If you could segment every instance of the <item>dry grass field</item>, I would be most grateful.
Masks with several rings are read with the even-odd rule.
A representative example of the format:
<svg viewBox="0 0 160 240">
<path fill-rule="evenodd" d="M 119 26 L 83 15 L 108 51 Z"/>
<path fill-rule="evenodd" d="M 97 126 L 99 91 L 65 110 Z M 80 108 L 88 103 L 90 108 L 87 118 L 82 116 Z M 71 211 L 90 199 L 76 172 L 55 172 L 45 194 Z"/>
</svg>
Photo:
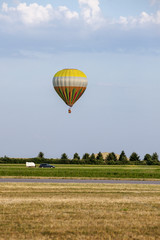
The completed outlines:
<svg viewBox="0 0 160 240">
<path fill-rule="evenodd" d="M 86 240 L 160 240 L 160 186 L 156 185 L 140 185 L 118 184 L 51 184 L 17 183 L 0 183 L 0 240 L 32 240 Z"/>
</svg>

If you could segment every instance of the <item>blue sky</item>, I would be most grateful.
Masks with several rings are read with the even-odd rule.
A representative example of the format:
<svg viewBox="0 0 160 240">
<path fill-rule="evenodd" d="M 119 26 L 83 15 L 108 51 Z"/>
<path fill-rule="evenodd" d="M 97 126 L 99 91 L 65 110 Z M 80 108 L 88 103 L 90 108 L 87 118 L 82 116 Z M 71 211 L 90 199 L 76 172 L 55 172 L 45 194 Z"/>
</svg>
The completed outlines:
<svg viewBox="0 0 160 240">
<path fill-rule="evenodd" d="M 92 153 L 113 151 L 119 153 L 124 150 L 128 157 L 134 150 L 143 158 L 144 154 L 156 152 L 160 155 L 159 144 L 160 131 L 159 127 L 160 117 L 159 106 L 160 98 L 159 94 L 160 84 L 159 80 L 160 72 L 160 1 L 156 0 L 104 0 L 88 0 L 24 1 L 0 1 L 0 37 L 1 41 L 0 54 L 0 107 L 1 111 L 0 126 L 0 156 L 21 157 L 33 157 L 38 155 L 39 151 L 43 151 L 46 157 L 60 157 L 64 151 L 71 158 L 76 151 L 82 156 L 86 152 Z M 84 95 L 74 106 L 70 116 L 67 112 L 67 106 L 58 96 L 52 86 L 52 78 L 56 71 L 66 68 L 77 68 L 85 72 L 88 78 L 88 87 Z"/>
</svg>

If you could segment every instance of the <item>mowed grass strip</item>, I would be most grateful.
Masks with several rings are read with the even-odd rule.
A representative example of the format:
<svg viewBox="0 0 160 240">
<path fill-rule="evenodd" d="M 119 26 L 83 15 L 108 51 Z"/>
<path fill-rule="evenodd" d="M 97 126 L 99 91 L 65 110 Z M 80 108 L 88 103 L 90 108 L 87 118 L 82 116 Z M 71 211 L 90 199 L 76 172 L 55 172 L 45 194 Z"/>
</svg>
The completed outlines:
<svg viewBox="0 0 160 240">
<path fill-rule="evenodd" d="M 51 184 L 17 183 L 0 183 L 0 239 L 4 240 L 8 239 L 13 240 L 21 240 L 25 239 L 29 240 L 47 240 L 51 239 L 58 240 L 132 240 L 160 240 L 160 186 L 156 185 L 137 185 L 119 184 L 115 185 L 111 184 Z"/>
<path fill-rule="evenodd" d="M 26 168 L 25 165 L 8 165 L 2 164 L 4 165 L 0 165 L 0 176 L 3 177 L 37 177 L 60 178 L 77 178 L 108 179 L 160 179 L 160 166 L 95 166 L 83 165 L 85 166 L 77 165 L 54 165 L 57 167 L 54 169 L 43 169 L 36 167 L 38 168 Z"/>
</svg>

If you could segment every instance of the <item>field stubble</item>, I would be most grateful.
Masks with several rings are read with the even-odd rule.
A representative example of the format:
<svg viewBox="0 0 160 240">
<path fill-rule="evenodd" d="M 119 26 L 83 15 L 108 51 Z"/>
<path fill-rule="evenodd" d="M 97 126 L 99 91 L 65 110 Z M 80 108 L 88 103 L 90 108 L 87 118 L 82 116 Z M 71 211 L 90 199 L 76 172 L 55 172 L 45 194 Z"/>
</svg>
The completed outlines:
<svg viewBox="0 0 160 240">
<path fill-rule="evenodd" d="M 52 239 L 57 240 L 104 240 L 160 240 L 160 186 L 151 185 L 105 184 L 50 184 L 16 183 L 0 183 L 0 239 L 3 240 L 9 239 L 14 240 L 32 239 L 37 240 L 41 239 L 46 240 Z"/>
</svg>

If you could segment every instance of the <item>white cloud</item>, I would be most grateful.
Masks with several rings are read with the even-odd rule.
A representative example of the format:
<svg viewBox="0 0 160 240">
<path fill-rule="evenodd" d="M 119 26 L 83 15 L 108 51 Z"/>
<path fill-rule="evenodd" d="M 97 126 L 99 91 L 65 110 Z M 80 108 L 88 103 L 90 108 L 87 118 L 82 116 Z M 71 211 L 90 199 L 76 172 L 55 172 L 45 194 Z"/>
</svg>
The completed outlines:
<svg viewBox="0 0 160 240">
<path fill-rule="evenodd" d="M 126 17 L 120 16 L 119 21 L 120 25 L 121 24 L 127 25 L 128 23 L 128 19 Z"/>
<path fill-rule="evenodd" d="M 33 3 L 28 5 L 25 3 L 20 3 L 15 7 L 9 7 L 7 3 L 3 3 L 2 6 L 1 14 L 0 15 L 0 19 L 6 20 L 14 22 L 20 22 L 27 25 L 34 25 L 32 26 L 38 25 L 42 23 L 45 23 L 50 22 L 55 19 L 66 19 L 68 20 L 78 18 L 78 13 L 74 11 L 73 12 L 68 9 L 68 8 L 64 6 L 60 6 L 58 9 L 54 9 L 52 5 L 48 4 L 45 6 L 40 5 L 36 3 Z"/>
<path fill-rule="evenodd" d="M 11 7 L 5 2 L 4 2 L 1 9 L 0 14 L 0 19 L 5 21 L 12 22 L 18 22 L 27 25 L 31 26 L 35 26 L 40 25 L 44 23 L 50 23 L 57 20 L 62 20 L 64 23 L 66 20 L 70 20 L 79 19 L 80 17 L 80 13 L 71 10 L 65 6 L 59 6 L 59 7 L 55 9 L 51 4 L 47 4 L 46 6 L 39 5 L 38 3 L 34 3 L 28 4 L 24 2 L 25 3 L 18 3 L 17 2 L 16 7 Z M 104 22 L 99 4 L 99 0 L 78 0 L 79 2 L 80 10 L 81 14 L 81 18 L 80 20 L 85 22 L 87 24 L 94 27 L 95 28 L 99 28 Z"/>
<path fill-rule="evenodd" d="M 117 23 L 123 26 L 129 28 L 127 29 L 141 27 L 141 28 L 144 27 L 153 25 L 157 25 L 160 24 L 160 11 L 158 11 L 154 14 L 149 14 L 146 12 L 142 12 L 139 16 L 135 17 L 131 16 L 127 17 L 120 16 L 120 18 L 116 21 L 115 19 L 114 24 L 116 24 Z"/>
<path fill-rule="evenodd" d="M 101 28 L 106 28 L 109 26 L 119 25 L 126 28 L 142 27 L 148 25 L 155 24 L 160 24 L 160 10 L 153 14 L 149 14 L 146 12 L 142 12 L 139 16 L 133 17 L 135 16 L 120 16 L 118 20 L 112 19 L 105 19 L 102 15 L 101 9 L 100 7 L 99 0 L 78 0 L 80 8 L 80 13 L 71 10 L 65 6 L 59 6 L 58 8 L 54 8 L 50 3 L 45 6 L 40 5 L 37 3 L 33 3 L 29 4 L 25 3 L 17 3 L 15 7 L 10 7 L 7 3 L 3 2 L 0 12 L 0 20 L 11 23 L 18 23 L 31 26 L 37 26 L 37 25 L 41 26 L 41 24 L 54 23 L 58 24 L 58 22 L 60 19 L 63 25 L 66 21 L 79 20 L 77 23 L 79 27 L 84 22 L 89 26 L 91 26 L 93 30 L 97 30 Z M 160 1 L 160 0 L 152 0 L 152 4 Z"/>
<path fill-rule="evenodd" d="M 65 18 L 68 19 L 75 19 L 73 18 L 78 19 L 79 18 L 79 14 L 75 11 L 73 11 L 73 12 L 69 10 L 66 6 L 61 6 L 57 9 L 59 9 L 59 13 L 62 13 Z"/>
<path fill-rule="evenodd" d="M 82 16 L 86 23 L 94 26 L 95 27 L 100 27 L 104 22 L 104 20 L 102 16 L 101 10 L 99 6 L 99 0 L 79 0 L 79 4 L 81 8 L 81 12 Z"/>
<path fill-rule="evenodd" d="M 160 11 L 150 14 L 144 11 L 137 16 L 121 16 L 116 19 L 107 19 L 102 16 L 99 0 L 77 0 L 79 3 L 80 11 L 74 11 L 65 6 L 60 6 L 56 8 L 51 4 L 43 6 L 37 3 L 30 4 L 19 2 L 12 6 L 4 2 L 0 10 L 0 34 L 1 44 L 0 53 L 4 54 L 5 51 L 17 53 L 25 50 L 30 52 L 34 51 L 41 52 L 70 51 L 106 51 L 127 52 L 133 49 L 141 49 L 141 52 L 149 51 L 159 53 L 159 39 Z"/>
<path fill-rule="evenodd" d="M 156 19 L 155 18 L 153 15 L 150 15 L 145 12 L 142 12 L 139 19 L 139 23 L 142 24 L 150 23 L 154 23 Z"/>
<path fill-rule="evenodd" d="M 151 4 L 151 5 L 160 4 L 160 0 L 150 0 Z"/>
<path fill-rule="evenodd" d="M 28 24 L 37 24 L 45 22 L 47 22 L 51 19 L 52 15 L 53 7 L 49 4 L 44 7 L 39 5 L 35 3 L 31 4 L 27 6 L 27 4 L 25 3 L 20 3 L 14 11 L 17 11 L 23 23 Z"/>
</svg>

